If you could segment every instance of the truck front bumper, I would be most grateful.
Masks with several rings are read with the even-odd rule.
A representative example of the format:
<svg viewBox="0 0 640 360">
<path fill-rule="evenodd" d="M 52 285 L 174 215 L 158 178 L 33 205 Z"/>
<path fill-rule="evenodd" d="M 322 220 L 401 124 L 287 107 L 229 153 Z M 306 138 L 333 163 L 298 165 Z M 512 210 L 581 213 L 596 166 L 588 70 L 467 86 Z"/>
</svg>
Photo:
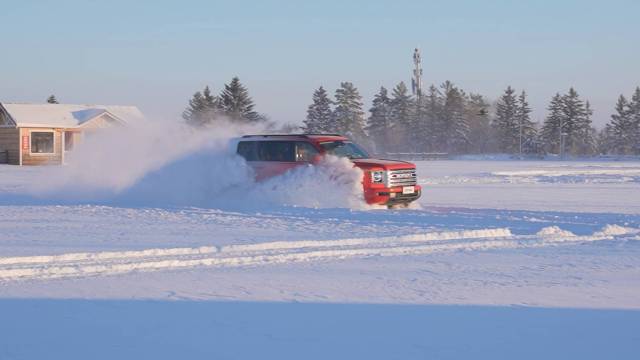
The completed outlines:
<svg viewBox="0 0 640 360">
<path fill-rule="evenodd" d="M 371 188 L 365 190 L 365 199 L 368 204 L 385 205 L 407 204 L 413 202 L 421 197 L 422 190 L 420 185 L 414 185 L 414 192 L 410 194 L 403 194 L 403 187 L 381 188 Z"/>
</svg>

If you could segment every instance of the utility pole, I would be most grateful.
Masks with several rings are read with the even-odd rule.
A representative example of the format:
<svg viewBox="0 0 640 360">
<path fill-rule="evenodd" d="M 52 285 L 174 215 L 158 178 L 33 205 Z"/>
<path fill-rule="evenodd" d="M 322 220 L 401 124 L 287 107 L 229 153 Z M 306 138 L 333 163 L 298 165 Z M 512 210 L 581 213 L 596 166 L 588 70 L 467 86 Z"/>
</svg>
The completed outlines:
<svg viewBox="0 0 640 360">
<path fill-rule="evenodd" d="M 422 96 L 422 78 L 423 72 L 421 62 L 421 57 L 419 49 L 415 48 L 413 56 L 414 67 L 412 81 L 412 91 L 414 95 L 419 101 Z"/>
</svg>

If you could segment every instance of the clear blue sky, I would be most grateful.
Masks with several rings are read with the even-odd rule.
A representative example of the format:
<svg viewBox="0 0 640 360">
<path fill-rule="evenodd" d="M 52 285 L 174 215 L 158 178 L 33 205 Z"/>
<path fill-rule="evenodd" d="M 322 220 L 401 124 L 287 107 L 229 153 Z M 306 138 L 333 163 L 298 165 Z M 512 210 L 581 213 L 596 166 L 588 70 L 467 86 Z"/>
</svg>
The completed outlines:
<svg viewBox="0 0 640 360">
<path fill-rule="evenodd" d="M 447 1 L 238 1 L 63 1 L 1 1 L 0 30 L 2 46 L 0 61 L 0 101 L 42 102 L 52 92 L 65 103 L 93 103 L 136 104 L 151 117 L 178 118 L 189 97 L 207 84 L 217 91 L 236 74 L 247 85 L 259 110 L 282 122 L 298 122 L 303 119 L 314 88 L 323 85 L 332 92 L 341 81 L 352 81 L 360 89 L 368 110 L 372 96 L 381 85 L 391 87 L 399 81 L 410 82 L 413 47 L 422 48 L 425 84 L 440 83 L 449 79 L 467 91 L 478 92 L 494 101 L 507 85 L 528 91 L 536 120 L 542 119 L 548 101 L 554 93 L 573 87 L 595 107 L 595 123 L 600 126 L 606 122 L 620 93 L 630 94 L 640 81 L 640 0 Z"/>
</svg>

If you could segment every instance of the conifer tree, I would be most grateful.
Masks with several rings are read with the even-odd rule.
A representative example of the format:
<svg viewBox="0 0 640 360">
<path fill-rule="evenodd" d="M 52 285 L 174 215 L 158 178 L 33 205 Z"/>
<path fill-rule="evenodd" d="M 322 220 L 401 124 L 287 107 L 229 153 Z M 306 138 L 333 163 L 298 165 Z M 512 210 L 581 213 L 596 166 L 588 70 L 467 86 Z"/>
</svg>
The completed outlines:
<svg viewBox="0 0 640 360">
<path fill-rule="evenodd" d="M 633 126 L 632 113 L 628 102 L 624 95 L 620 95 L 616 104 L 615 109 L 616 113 L 611 115 L 611 119 L 609 131 L 611 151 L 618 154 L 630 154 L 634 146 L 635 140 L 632 138 L 633 134 Z"/>
<path fill-rule="evenodd" d="M 465 107 L 464 95 L 451 81 L 447 81 L 441 85 L 444 100 L 443 103 L 441 115 L 444 133 L 444 151 L 449 152 L 459 153 L 467 151 L 469 143 L 468 138 L 469 130 L 469 126 L 464 115 Z"/>
<path fill-rule="evenodd" d="M 371 114 L 367 122 L 367 132 L 372 139 L 375 145 L 375 149 L 377 153 L 383 153 L 389 151 L 389 146 L 391 131 L 391 100 L 388 95 L 388 91 L 385 87 L 381 87 L 378 93 L 374 97 L 372 106 L 369 110 Z"/>
<path fill-rule="evenodd" d="M 552 99 L 547 109 L 549 112 L 544 122 L 542 130 L 542 139 L 548 152 L 560 153 L 560 137 L 564 130 L 562 129 L 564 116 L 563 111 L 563 101 L 562 96 L 557 92 Z"/>
<path fill-rule="evenodd" d="M 497 102 L 496 111 L 496 117 L 494 121 L 494 125 L 496 129 L 496 133 L 498 137 L 499 150 L 503 152 L 512 154 L 518 152 L 519 144 L 519 139 L 520 129 L 518 121 L 518 106 L 515 91 L 511 86 L 508 86 L 504 93 Z"/>
<path fill-rule="evenodd" d="M 212 95 L 209 86 L 205 86 L 204 90 L 196 92 L 190 100 L 188 106 L 183 113 L 182 117 L 184 118 L 189 125 L 196 126 L 205 126 L 213 124 L 219 117 L 221 111 L 218 98 Z"/>
<path fill-rule="evenodd" d="M 588 100 L 584 104 L 584 113 L 578 120 L 579 127 L 577 137 L 575 153 L 582 155 L 592 155 L 596 153 L 597 149 L 597 131 L 592 125 L 592 119 L 593 111 Z"/>
<path fill-rule="evenodd" d="M 564 144 L 564 151 L 576 155 L 584 155 L 593 153 L 596 148 L 595 130 L 592 127 L 592 120 L 591 119 L 592 111 L 588 102 L 583 102 L 574 88 L 570 88 L 568 93 L 563 96 L 556 94 L 549 105 L 549 114 L 545 120 L 542 131 L 542 137 L 548 150 L 561 154 L 563 150 L 561 144 Z"/>
<path fill-rule="evenodd" d="M 583 104 L 574 88 L 570 88 L 569 92 L 563 96 L 563 110 L 564 130 L 566 134 L 565 145 L 565 150 L 574 153 L 577 140 L 577 133 L 579 129 L 579 120 L 584 114 L 584 104 Z"/>
<path fill-rule="evenodd" d="M 204 102 L 202 94 L 199 90 L 192 96 L 187 107 L 183 112 L 182 117 L 188 124 L 196 126 L 202 125 L 201 116 L 202 112 L 204 108 Z"/>
<path fill-rule="evenodd" d="M 397 151 L 408 151 L 417 140 L 414 135 L 416 130 L 415 125 L 415 103 L 404 82 L 400 82 L 392 91 L 392 98 L 390 103 L 391 107 L 391 128 L 394 136 L 391 141 L 392 148 Z"/>
<path fill-rule="evenodd" d="M 257 122 L 263 120 L 263 117 L 253 110 L 255 106 L 247 90 L 240 82 L 239 77 L 234 77 L 230 83 L 226 84 L 220 96 L 220 102 L 222 111 L 231 121 L 242 122 Z"/>
<path fill-rule="evenodd" d="M 493 132 L 489 115 L 489 105 L 485 100 L 482 95 L 472 93 L 467 97 L 465 109 L 465 116 L 469 125 L 469 135 L 470 151 L 474 153 L 487 153 L 493 151 Z"/>
<path fill-rule="evenodd" d="M 56 97 L 54 96 L 56 95 L 50 95 L 47 99 L 47 103 L 52 104 L 59 104 L 59 103 Z"/>
<path fill-rule="evenodd" d="M 531 109 L 527 101 L 526 92 L 522 91 L 517 100 L 516 113 L 516 118 L 519 130 L 519 152 L 526 153 L 536 153 L 539 151 L 537 143 L 537 130 L 534 123 L 530 117 Z"/>
<path fill-rule="evenodd" d="M 606 124 L 604 129 L 599 132 L 597 140 L 598 152 L 600 154 L 610 154 L 615 152 L 615 148 L 616 146 L 614 142 L 613 129 L 611 123 Z"/>
<path fill-rule="evenodd" d="M 593 142 L 591 138 L 591 111 L 580 98 L 577 92 L 574 88 L 570 88 L 568 93 L 563 98 L 564 130 L 566 134 L 566 142 L 565 146 L 566 150 L 573 154 L 579 155 L 589 153 Z"/>
<path fill-rule="evenodd" d="M 441 115 L 442 113 L 444 99 L 438 88 L 431 84 L 427 92 L 427 95 L 422 98 L 421 103 L 424 113 L 425 119 L 419 127 L 425 150 L 429 152 L 436 151 L 443 151 L 443 144 L 445 129 L 445 125 Z"/>
<path fill-rule="evenodd" d="M 331 110 L 332 101 L 330 100 L 326 91 L 321 85 L 317 90 L 314 91 L 313 98 L 313 103 L 308 107 L 306 120 L 305 118 L 303 130 L 308 133 L 317 133 L 330 132 L 331 128 L 332 108 Z"/>
<path fill-rule="evenodd" d="M 366 137 L 364 130 L 365 124 L 362 98 L 357 89 L 351 82 L 342 82 L 340 86 L 335 93 L 335 108 L 333 112 L 331 131 L 346 135 L 351 137 L 358 141 L 363 141 Z"/>
<path fill-rule="evenodd" d="M 410 130 L 413 137 L 413 147 L 416 152 L 424 152 L 428 151 L 429 145 L 429 132 L 430 130 L 429 125 L 431 118 L 429 111 L 428 96 L 427 98 L 422 92 L 415 100 L 415 111 L 413 124 Z"/>
</svg>

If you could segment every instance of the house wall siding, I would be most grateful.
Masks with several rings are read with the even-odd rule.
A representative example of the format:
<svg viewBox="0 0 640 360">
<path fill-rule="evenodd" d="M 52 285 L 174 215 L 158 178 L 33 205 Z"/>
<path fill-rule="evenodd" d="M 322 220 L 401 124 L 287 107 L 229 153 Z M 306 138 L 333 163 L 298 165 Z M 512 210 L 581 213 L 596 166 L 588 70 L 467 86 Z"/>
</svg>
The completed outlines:
<svg viewBox="0 0 640 360">
<path fill-rule="evenodd" d="M 45 128 L 21 128 L 19 140 L 24 136 L 29 136 L 29 149 L 25 149 L 19 148 L 22 152 L 22 165 L 57 165 L 62 164 L 62 145 L 63 130 L 59 129 Z M 42 131 L 46 132 L 50 131 L 54 131 L 54 154 L 30 154 L 30 149 L 31 143 L 30 132 L 37 132 Z"/>
<path fill-rule="evenodd" d="M 19 165 L 19 160 L 20 142 L 19 129 L 15 128 L 0 128 L 0 152 L 8 151 L 8 163 L 10 164 Z M 2 157 L 5 155 L 0 154 L 0 161 L 3 161 Z"/>
</svg>

